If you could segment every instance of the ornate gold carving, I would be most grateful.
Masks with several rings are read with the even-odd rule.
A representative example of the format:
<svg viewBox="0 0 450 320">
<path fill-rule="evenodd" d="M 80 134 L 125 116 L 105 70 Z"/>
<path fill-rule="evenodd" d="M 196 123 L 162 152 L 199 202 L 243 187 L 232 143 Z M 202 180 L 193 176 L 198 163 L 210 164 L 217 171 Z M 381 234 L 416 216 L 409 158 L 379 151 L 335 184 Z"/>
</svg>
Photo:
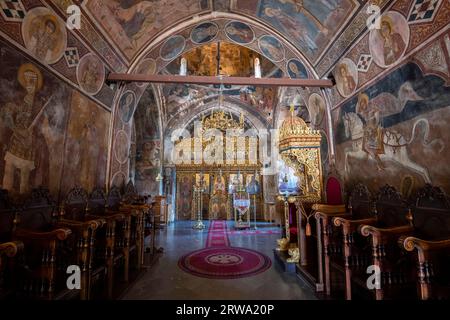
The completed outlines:
<svg viewBox="0 0 450 320">
<path fill-rule="evenodd" d="M 277 246 L 276 250 L 279 251 L 283 252 L 288 250 L 289 248 L 289 239 L 285 238 L 280 238 L 282 239 L 278 239 L 277 242 L 278 248 Z"/>
<path fill-rule="evenodd" d="M 322 173 L 320 152 L 321 134 L 319 131 L 310 129 L 304 121 L 304 120 L 294 115 L 294 110 L 291 106 L 291 116 L 283 122 L 280 130 L 279 143 L 280 154 L 286 165 L 294 169 L 296 174 L 300 180 L 300 186 L 301 192 L 300 199 L 304 202 L 316 202 L 320 201 L 322 192 Z"/>
<path fill-rule="evenodd" d="M 237 130 L 245 128 L 244 119 L 242 115 L 239 122 L 235 121 L 231 114 L 227 115 L 224 110 L 214 111 L 214 109 L 209 117 L 203 117 L 202 122 L 202 126 L 203 130 L 213 129 L 217 129 L 223 131 L 233 129 Z"/>
<path fill-rule="evenodd" d="M 290 257 L 286 261 L 289 263 L 298 263 L 300 259 L 300 255 L 299 248 L 297 247 L 292 247 L 294 248 L 289 248 L 288 253 Z"/>
</svg>

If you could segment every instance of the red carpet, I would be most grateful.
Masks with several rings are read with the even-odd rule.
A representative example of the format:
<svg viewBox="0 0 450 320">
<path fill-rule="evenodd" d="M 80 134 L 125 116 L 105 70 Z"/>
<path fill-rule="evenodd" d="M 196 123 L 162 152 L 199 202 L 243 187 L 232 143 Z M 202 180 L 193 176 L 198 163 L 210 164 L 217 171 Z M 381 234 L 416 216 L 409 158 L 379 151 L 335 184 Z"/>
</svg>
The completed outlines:
<svg viewBox="0 0 450 320">
<path fill-rule="evenodd" d="M 180 258 L 178 264 L 181 269 L 196 276 L 215 279 L 233 279 L 252 276 L 263 272 L 271 267 L 271 260 L 266 256 L 256 251 L 249 249 L 231 247 L 228 237 L 226 221 L 212 221 L 209 228 L 206 243 L 206 248 L 192 252 Z"/>
</svg>

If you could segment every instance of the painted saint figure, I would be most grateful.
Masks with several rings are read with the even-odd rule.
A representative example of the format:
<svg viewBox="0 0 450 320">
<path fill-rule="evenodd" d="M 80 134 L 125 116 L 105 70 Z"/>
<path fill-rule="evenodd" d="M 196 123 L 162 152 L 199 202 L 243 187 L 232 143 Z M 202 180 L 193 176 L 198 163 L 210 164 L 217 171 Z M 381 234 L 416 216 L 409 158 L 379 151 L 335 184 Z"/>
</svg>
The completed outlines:
<svg viewBox="0 0 450 320">
<path fill-rule="evenodd" d="M 381 126 L 380 111 L 377 107 L 369 103 L 369 98 L 367 94 L 360 94 L 358 98 L 356 109 L 356 113 L 363 118 L 365 122 L 364 126 L 363 143 L 363 150 L 372 156 L 376 161 L 379 169 L 383 169 L 384 167 L 380 158 L 379 155 L 384 153 L 383 133 L 384 135 L 383 129 Z"/>
<path fill-rule="evenodd" d="M 385 65 L 390 65 L 396 62 L 402 55 L 405 49 L 406 45 L 401 35 L 395 31 L 392 20 L 387 16 L 382 18 L 381 24 L 381 28 L 379 31 L 382 38 L 384 42 L 383 45 L 383 49 L 384 61 Z"/>
<path fill-rule="evenodd" d="M 53 59 L 54 51 L 55 50 L 59 40 L 59 37 L 57 33 L 57 25 L 55 21 L 53 21 L 51 16 L 47 16 L 44 18 L 40 17 L 36 17 L 32 23 L 33 30 L 37 30 L 32 34 L 29 45 L 33 54 L 38 58 L 48 62 Z"/>
<path fill-rule="evenodd" d="M 3 180 L 3 189 L 13 190 L 14 182 L 14 173 L 17 168 L 20 172 L 20 194 L 26 193 L 29 188 L 29 178 L 31 171 L 35 169 L 32 130 L 33 123 L 32 112 L 36 94 L 41 89 L 43 81 L 41 72 L 33 64 L 24 64 L 19 68 L 18 75 L 18 80 L 22 87 L 26 90 L 26 94 L 21 105 L 16 105 L 10 102 L 5 108 L 9 122 L 10 128 L 13 132 L 8 145 L 5 157 L 5 168 Z"/>
<path fill-rule="evenodd" d="M 339 71 L 341 80 L 343 93 L 345 96 L 349 96 L 353 93 L 356 88 L 356 83 L 354 79 L 350 73 L 348 69 L 348 65 L 346 64 L 341 64 L 339 67 Z"/>
</svg>

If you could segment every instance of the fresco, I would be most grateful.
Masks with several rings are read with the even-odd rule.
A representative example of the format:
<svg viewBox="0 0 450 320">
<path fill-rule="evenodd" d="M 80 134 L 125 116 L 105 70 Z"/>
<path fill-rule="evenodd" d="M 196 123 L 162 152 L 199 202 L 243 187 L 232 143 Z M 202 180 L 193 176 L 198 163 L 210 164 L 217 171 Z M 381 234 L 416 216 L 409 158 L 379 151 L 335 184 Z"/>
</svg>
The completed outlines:
<svg viewBox="0 0 450 320">
<path fill-rule="evenodd" d="M 276 99 L 277 95 L 278 89 L 274 87 L 245 87 L 240 90 L 240 100 L 254 108 L 260 112 L 265 115 L 266 119 L 270 122 L 273 117 L 273 111 L 276 105 L 277 101 Z"/>
<path fill-rule="evenodd" d="M 404 54 L 408 46 L 410 35 L 409 25 L 403 15 L 397 12 L 390 11 L 384 14 L 381 18 L 381 22 L 380 29 L 375 29 L 371 30 L 369 38 L 369 46 L 371 54 L 376 64 L 381 67 L 387 67 L 394 64 L 400 60 Z"/>
<path fill-rule="evenodd" d="M 20 56 L 18 52 L 8 47 L 0 42 L 0 51 L 2 55 L 0 62 L 0 68 L 2 72 L 0 78 L 0 132 L 0 180 L 3 188 L 10 190 L 11 194 L 27 193 L 32 188 L 41 185 L 48 186 L 53 194 L 58 194 L 64 158 L 64 134 L 66 127 L 68 112 L 67 106 L 70 102 L 71 90 L 57 79 L 39 67 Z"/>
<path fill-rule="evenodd" d="M 65 48 L 66 48 L 67 36 L 65 23 L 48 9 L 44 7 L 40 7 L 30 10 L 25 16 L 25 18 L 22 24 L 22 34 L 26 48 L 39 60 L 48 64 L 53 64 L 62 58 Z"/>
<path fill-rule="evenodd" d="M 287 70 L 290 77 L 290 78 L 294 79 L 299 78 L 304 79 L 308 78 L 308 74 L 306 68 L 299 60 L 295 59 L 292 59 L 288 61 L 287 66 Z"/>
<path fill-rule="evenodd" d="M 314 94 L 311 94 L 308 100 L 309 114 L 310 112 L 311 124 L 315 127 L 317 127 L 321 125 L 323 121 L 325 113 L 326 107 L 325 101 L 324 100 L 322 96 L 316 93 L 312 93 Z"/>
<path fill-rule="evenodd" d="M 83 91 L 84 91 L 88 94 L 93 95 L 97 94 L 101 89 L 103 85 L 105 78 L 105 69 L 103 64 L 101 60 L 95 54 L 89 53 L 82 57 L 78 63 L 76 73 L 78 82 Z"/>
<path fill-rule="evenodd" d="M 170 84 L 163 87 L 163 92 L 166 100 L 167 114 L 169 119 L 176 115 L 178 113 L 182 113 L 187 112 L 187 109 L 194 104 L 205 98 L 209 95 L 214 93 L 209 91 L 207 87 L 203 87 L 191 85 L 175 84 Z"/>
<path fill-rule="evenodd" d="M 347 58 L 345 58 L 336 65 L 334 72 L 334 76 L 336 80 L 336 86 L 339 93 L 344 97 L 348 97 L 352 95 L 355 91 L 357 87 L 358 83 L 358 71 L 356 66 L 354 62 Z"/>
<path fill-rule="evenodd" d="M 211 41 L 217 36 L 219 29 L 219 27 L 214 23 L 207 22 L 199 25 L 194 28 L 191 33 L 191 39 L 194 43 L 198 44 L 202 44 L 207 43 Z"/>
<path fill-rule="evenodd" d="M 148 87 L 141 98 L 135 112 L 134 120 L 136 131 L 136 159 L 135 182 L 137 190 L 144 194 L 159 195 L 159 183 L 155 180 L 161 169 L 161 142 L 160 127 L 159 123 L 160 117 L 153 92 L 152 88 Z"/>
<path fill-rule="evenodd" d="M 148 58 L 143 60 L 142 61 L 136 69 L 135 72 L 136 74 L 151 75 L 155 74 L 157 70 L 156 62 L 152 59 Z M 143 87 L 147 85 L 147 83 L 143 82 L 135 84 L 139 87 Z"/>
<path fill-rule="evenodd" d="M 136 98 L 135 93 L 129 90 L 122 94 L 122 95 L 120 99 L 118 109 L 119 107 L 119 114 L 120 118 L 123 122 L 124 123 L 129 123 L 134 112 L 136 103 Z"/>
<path fill-rule="evenodd" d="M 125 131 L 121 130 L 122 131 L 118 131 L 115 137 L 114 142 L 114 155 L 117 161 L 121 164 L 126 164 L 129 159 L 129 153 L 130 155 L 129 148 L 129 138 Z"/>
<path fill-rule="evenodd" d="M 116 44 L 125 54 L 129 58 L 133 57 L 136 52 L 148 41 L 156 35 L 161 30 L 166 28 L 177 21 L 185 18 L 205 11 L 210 9 L 208 0 L 185 0 L 181 1 L 173 0 L 113 0 L 109 1 L 97 0 L 91 0 L 83 4 L 87 10 Z"/>
<path fill-rule="evenodd" d="M 108 140 L 110 113 L 101 108 L 85 96 L 74 90 L 70 104 L 71 111 L 67 131 L 66 144 L 64 156 L 65 160 L 63 175 L 62 191 L 66 192 L 75 186 L 81 186 L 90 192 L 97 187 L 102 187 L 107 183 L 105 179 L 106 175 L 108 148 Z"/>
<path fill-rule="evenodd" d="M 254 63 L 255 58 L 261 58 L 259 54 L 245 47 L 231 43 L 221 42 L 220 47 L 220 75 L 248 77 L 254 75 Z M 183 54 L 183 58 L 187 59 L 187 64 L 188 74 L 192 75 L 209 76 L 217 76 L 217 43 L 212 43 L 198 47 Z M 178 74 L 180 69 L 180 61 L 175 61 L 167 68 L 171 74 Z M 265 72 L 271 71 L 274 67 L 273 63 L 272 63 L 266 59 L 262 59 L 263 68 Z"/>
<path fill-rule="evenodd" d="M 325 175 L 330 170 L 329 165 L 329 158 L 328 160 L 329 152 L 329 148 L 328 137 L 325 131 L 324 130 L 320 130 L 322 136 L 320 148 L 321 158 L 322 168 Z"/>
<path fill-rule="evenodd" d="M 255 36 L 254 32 L 249 25 L 246 24 L 238 21 L 232 21 L 227 24 L 225 28 L 225 32 L 228 38 L 235 42 L 239 44 L 248 44 L 254 41 Z"/>
<path fill-rule="evenodd" d="M 276 38 L 272 36 L 268 35 L 265 35 L 258 39 L 259 50 L 260 49 L 266 57 L 274 62 L 278 62 L 282 61 L 285 57 L 285 50 L 283 46 L 280 41 Z"/>
<path fill-rule="evenodd" d="M 166 61 L 170 61 L 172 60 L 182 53 L 185 47 L 186 43 L 186 42 L 184 37 L 180 35 L 175 35 L 177 36 L 173 36 L 166 41 L 162 46 L 160 50 L 160 54 L 162 59 Z"/>
<path fill-rule="evenodd" d="M 277 30 L 281 32 L 301 50 L 311 61 L 316 59 L 320 54 L 329 44 L 333 36 L 343 25 L 357 6 L 356 2 L 349 0 L 304 0 L 300 1 L 294 0 L 260 0 L 257 11 L 257 16 Z"/>
<path fill-rule="evenodd" d="M 438 184 L 450 191 L 450 184 L 448 177 L 450 170 L 446 163 L 449 153 L 448 145 L 450 141 L 447 129 L 450 116 L 450 89 L 442 78 L 434 75 L 424 75 L 416 64 L 408 63 L 379 81 L 364 92 L 354 97 L 340 108 L 335 130 L 336 136 L 338 169 L 345 173 L 346 182 L 364 181 L 379 186 L 388 183 L 400 189 L 399 183 L 406 176 L 414 178 L 412 184 L 418 186 L 428 183 Z M 382 175 L 384 179 L 378 179 Z"/>
<path fill-rule="evenodd" d="M 190 220 L 192 211 L 193 186 L 195 182 L 192 175 L 184 174 L 178 178 L 177 191 L 177 198 L 176 196 L 177 202 L 177 220 Z"/>
</svg>

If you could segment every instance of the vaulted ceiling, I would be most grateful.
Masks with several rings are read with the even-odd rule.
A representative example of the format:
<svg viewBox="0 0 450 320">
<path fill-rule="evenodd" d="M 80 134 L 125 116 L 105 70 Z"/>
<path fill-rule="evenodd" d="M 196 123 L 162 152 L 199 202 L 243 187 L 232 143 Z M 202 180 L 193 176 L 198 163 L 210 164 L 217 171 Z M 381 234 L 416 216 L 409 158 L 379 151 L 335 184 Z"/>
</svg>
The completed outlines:
<svg viewBox="0 0 450 320">
<path fill-rule="evenodd" d="M 83 2 L 83 7 L 120 52 L 126 60 L 133 61 L 146 47 L 159 40 L 159 36 L 172 30 L 181 25 L 188 26 L 197 23 L 210 16 L 227 16 L 231 18 L 240 19 L 248 23 L 265 27 L 269 33 L 275 35 L 291 44 L 301 52 L 312 65 L 316 64 L 350 20 L 361 8 L 365 0 L 193 0 L 111 0 L 107 1 L 97 0 L 88 0 Z"/>
</svg>

